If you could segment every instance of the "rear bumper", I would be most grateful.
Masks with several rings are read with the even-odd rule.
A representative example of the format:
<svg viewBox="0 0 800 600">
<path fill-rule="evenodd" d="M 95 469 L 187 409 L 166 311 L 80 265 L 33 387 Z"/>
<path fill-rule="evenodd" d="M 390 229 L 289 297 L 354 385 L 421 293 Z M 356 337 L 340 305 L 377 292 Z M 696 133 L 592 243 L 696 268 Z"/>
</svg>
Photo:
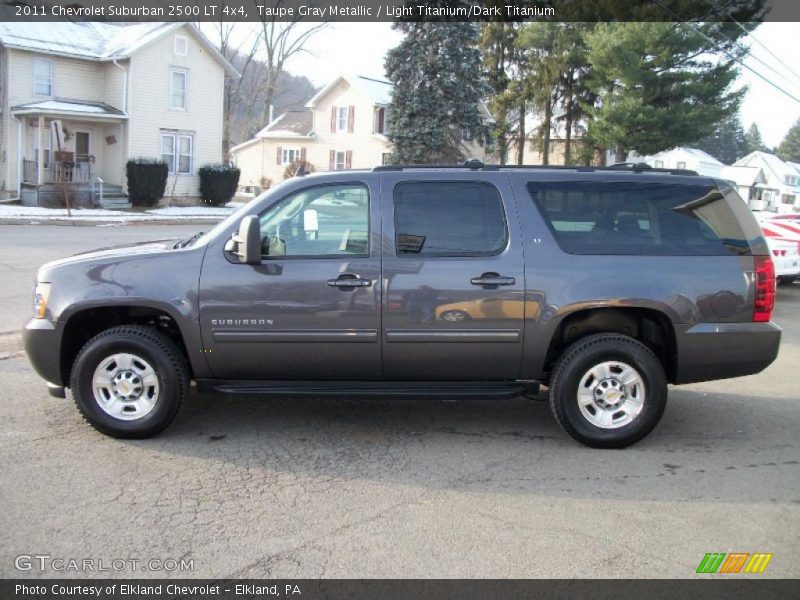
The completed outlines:
<svg viewBox="0 0 800 600">
<path fill-rule="evenodd" d="M 777 357 L 782 331 L 775 323 L 702 323 L 691 326 L 676 326 L 677 362 L 675 383 L 680 384 L 736 377 L 759 373 L 771 364 Z"/>
<path fill-rule="evenodd" d="M 39 375 L 54 387 L 63 387 L 65 383 L 62 379 L 60 352 L 61 348 L 62 328 L 60 323 L 42 319 L 31 319 L 25 326 L 23 333 L 25 351 L 31 364 Z"/>
</svg>

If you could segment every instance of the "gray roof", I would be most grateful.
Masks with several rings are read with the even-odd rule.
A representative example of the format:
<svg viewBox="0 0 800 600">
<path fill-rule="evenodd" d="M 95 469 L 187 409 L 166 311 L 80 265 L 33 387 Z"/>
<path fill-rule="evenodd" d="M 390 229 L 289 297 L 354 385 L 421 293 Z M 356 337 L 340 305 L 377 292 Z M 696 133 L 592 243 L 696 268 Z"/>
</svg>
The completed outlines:
<svg viewBox="0 0 800 600">
<path fill-rule="evenodd" d="M 56 98 L 12 106 L 11 110 L 12 114 L 77 114 L 99 118 L 127 118 L 124 112 L 105 103 L 101 102 Z"/>
<path fill-rule="evenodd" d="M 288 138 L 295 137 L 309 137 L 313 132 L 313 116 L 310 110 L 305 109 L 303 110 L 292 110 L 282 114 L 259 132 L 256 137 Z"/>
<path fill-rule="evenodd" d="M 228 72 L 234 75 L 238 74 L 235 68 L 227 61 L 196 26 L 180 22 L 167 23 L 161 22 L 149 22 L 125 25 L 96 22 L 80 22 L 56 21 L 54 22 L 0 22 L 0 44 L 6 47 L 30 51 L 96 61 L 107 61 L 126 58 L 170 31 L 186 26 L 195 36 L 223 65 Z"/>
<path fill-rule="evenodd" d="M 319 100 L 329 93 L 332 89 L 342 81 L 346 82 L 352 87 L 358 91 L 374 105 L 385 106 L 390 104 L 393 87 L 392 83 L 377 79 L 363 76 L 345 75 L 340 75 L 333 80 L 321 89 L 307 102 L 306 107 L 310 108 L 314 108 Z"/>
</svg>

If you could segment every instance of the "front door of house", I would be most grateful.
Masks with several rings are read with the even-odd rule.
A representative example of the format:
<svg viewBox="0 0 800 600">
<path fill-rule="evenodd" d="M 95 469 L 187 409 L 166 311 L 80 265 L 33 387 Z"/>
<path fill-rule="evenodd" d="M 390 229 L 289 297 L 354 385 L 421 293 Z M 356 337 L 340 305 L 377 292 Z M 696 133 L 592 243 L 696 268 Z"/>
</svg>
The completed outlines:
<svg viewBox="0 0 800 600">
<path fill-rule="evenodd" d="M 85 163 L 89 162 L 90 150 L 90 133 L 82 131 L 77 131 L 75 134 L 75 163 Z"/>
</svg>

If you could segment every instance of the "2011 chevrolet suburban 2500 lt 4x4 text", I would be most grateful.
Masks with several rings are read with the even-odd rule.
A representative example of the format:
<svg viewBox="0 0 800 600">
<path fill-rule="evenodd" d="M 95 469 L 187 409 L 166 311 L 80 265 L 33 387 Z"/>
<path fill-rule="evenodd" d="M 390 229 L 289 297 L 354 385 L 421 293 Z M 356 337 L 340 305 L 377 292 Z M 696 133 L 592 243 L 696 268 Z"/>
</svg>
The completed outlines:
<svg viewBox="0 0 800 600">
<path fill-rule="evenodd" d="M 547 384 L 554 417 L 573 438 L 595 447 L 622 447 L 642 438 L 655 427 L 665 408 L 668 385 L 759 373 L 776 358 L 782 330 L 770 321 L 775 295 L 773 266 L 759 227 L 743 201 L 727 183 L 683 172 L 635 168 L 506 168 L 467 163 L 464 167 L 380 167 L 370 171 L 343 171 L 293 178 L 266 192 L 201 237 L 98 250 L 46 264 L 38 272 L 34 316 L 25 327 L 25 347 L 33 365 L 56 395 L 69 386 L 80 413 L 99 431 L 115 437 L 147 437 L 164 430 L 188 396 L 190 381 L 219 393 L 273 395 L 514 396 Z"/>
</svg>

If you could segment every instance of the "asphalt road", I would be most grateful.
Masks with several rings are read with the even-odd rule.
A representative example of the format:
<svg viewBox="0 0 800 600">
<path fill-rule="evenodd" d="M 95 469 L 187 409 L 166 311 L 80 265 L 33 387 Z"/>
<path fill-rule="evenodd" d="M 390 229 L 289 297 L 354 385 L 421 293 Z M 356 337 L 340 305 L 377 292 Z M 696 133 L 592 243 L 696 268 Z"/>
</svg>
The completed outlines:
<svg viewBox="0 0 800 600">
<path fill-rule="evenodd" d="M 33 288 L 37 269 L 44 263 L 88 250 L 115 245 L 143 241 L 170 238 L 185 238 L 196 232 L 210 229 L 213 225 L 185 225 L 176 226 L 154 225 L 114 225 L 99 226 L 43 225 L 0 225 L 0 305 L 3 309 L 0 313 L 0 334 L 19 331 L 31 316 Z"/>
<path fill-rule="evenodd" d="M 778 361 L 758 376 L 672 388 L 664 419 L 650 437 L 623 452 L 582 448 L 560 431 L 544 403 L 525 400 L 493 401 L 364 400 L 286 401 L 195 396 L 164 435 L 148 441 L 114 441 L 84 425 L 70 401 L 50 398 L 22 355 L 0 360 L 0 402 L 5 416 L 0 438 L 0 577 L 39 576 L 41 571 L 15 571 L 14 558 L 21 554 L 47 554 L 54 558 L 193 560 L 194 572 L 124 571 L 98 574 L 46 571 L 46 575 L 257 577 L 691 577 L 706 552 L 772 552 L 774 556 L 763 577 L 800 577 L 800 407 L 797 378 L 800 361 L 800 285 L 780 288 L 775 318 L 786 330 Z M 97 230 L 14 226 L 0 229 L 4 311 L 24 321 L 34 265 L 50 256 L 97 245 L 149 236 L 153 229 Z"/>
</svg>

